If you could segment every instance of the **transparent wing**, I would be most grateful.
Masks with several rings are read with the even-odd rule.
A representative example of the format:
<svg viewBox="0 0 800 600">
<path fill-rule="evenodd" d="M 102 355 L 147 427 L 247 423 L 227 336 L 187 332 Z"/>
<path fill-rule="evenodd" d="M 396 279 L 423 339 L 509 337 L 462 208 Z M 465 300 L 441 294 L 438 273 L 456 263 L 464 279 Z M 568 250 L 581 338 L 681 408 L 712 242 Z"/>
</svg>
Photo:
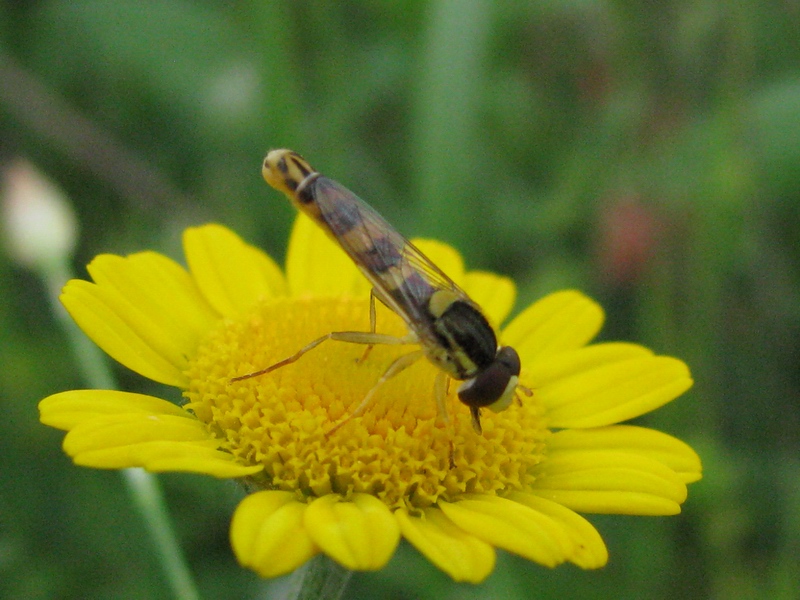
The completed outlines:
<svg viewBox="0 0 800 600">
<path fill-rule="evenodd" d="M 465 292 L 417 248 L 399 233 L 378 213 L 344 186 L 324 176 L 319 176 L 312 184 L 312 189 L 307 190 L 312 194 L 320 212 L 320 217 L 336 240 L 374 287 L 378 298 L 404 319 L 408 326 L 422 338 L 428 337 L 432 320 L 428 307 L 429 298 L 436 290 L 448 290 L 474 305 Z"/>
</svg>

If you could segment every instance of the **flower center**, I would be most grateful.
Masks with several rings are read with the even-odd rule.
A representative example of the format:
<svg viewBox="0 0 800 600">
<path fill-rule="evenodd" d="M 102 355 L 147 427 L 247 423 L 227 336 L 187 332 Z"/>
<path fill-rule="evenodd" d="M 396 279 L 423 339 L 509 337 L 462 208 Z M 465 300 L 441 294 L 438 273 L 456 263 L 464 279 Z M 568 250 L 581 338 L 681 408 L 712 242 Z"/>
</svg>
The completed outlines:
<svg viewBox="0 0 800 600">
<path fill-rule="evenodd" d="M 540 462 L 548 430 L 544 427 L 543 412 L 535 398 L 524 397 L 500 414 L 484 411 L 482 436 L 473 431 L 468 408 L 457 400 L 454 382 L 450 384 L 446 403 L 450 425 L 438 414 L 434 394 L 435 367 L 424 358 L 380 386 L 361 416 L 349 418 L 394 359 L 418 348 L 414 346 L 375 346 L 365 361 L 360 361 L 366 346 L 328 340 L 293 363 L 265 375 L 231 382 L 233 378 L 273 365 L 330 331 L 369 331 L 369 300 L 348 297 L 271 299 L 258 304 L 252 312 L 237 320 L 225 320 L 203 343 L 189 369 L 188 406 L 230 452 L 247 464 L 264 464 L 264 471 L 252 482 L 260 488 L 293 491 L 308 499 L 335 492 L 345 496 L 354 492 L 372 493 L 391 507 L 427 507 L 440 499 L 453 500 L 463 493 L 500 493 L 522 488 L 531 482 L 533 467 Z M 377 331 L 402 337 L 407 329 L 397 315 L 379 305 Z M 345 424 L 331 433 L 331 428 L 345 420 Z"/>
</svg>

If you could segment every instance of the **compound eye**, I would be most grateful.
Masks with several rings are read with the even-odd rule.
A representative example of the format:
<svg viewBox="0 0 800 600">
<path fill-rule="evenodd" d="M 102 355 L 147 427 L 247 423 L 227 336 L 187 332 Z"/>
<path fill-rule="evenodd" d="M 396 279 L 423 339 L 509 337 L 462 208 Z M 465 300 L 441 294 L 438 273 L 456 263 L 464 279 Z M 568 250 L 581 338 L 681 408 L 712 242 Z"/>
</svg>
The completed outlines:
<svg viewBox="0 0 800 600">
<path fill-rule="evenodd" d="M 503 363 L 508 368 L 510 373 L 515 376 L 519 376 L 521 369 L 521 362 L 518 354 L 514 348 L 507 346 L 505 347 L 501 347 L 498 351 L 495 361 Z"/>
</svg>

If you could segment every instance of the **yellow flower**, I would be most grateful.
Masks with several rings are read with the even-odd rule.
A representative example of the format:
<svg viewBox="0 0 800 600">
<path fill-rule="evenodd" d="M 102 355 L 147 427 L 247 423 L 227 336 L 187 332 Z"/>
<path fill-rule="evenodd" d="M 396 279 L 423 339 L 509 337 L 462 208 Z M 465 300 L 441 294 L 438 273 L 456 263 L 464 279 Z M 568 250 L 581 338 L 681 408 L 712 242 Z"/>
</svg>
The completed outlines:
<svg viewBox="0 0 800 600">
<path fill-rule="evenodd" d="M 236 509 L 231 528 L 231 542 L 239 562 L 266 577 L 287 574 L 321 551 L 353 571 L 382 569 L 402 536 L 454 580 L 480 582 L 492 571 L 498 547 L 550 567 L 568 560 L 584 568 L 598 568 L 607 562 L 607 550 L 597 530 L 577 512 L 664 515 L 677 514 L 687 494 L 686 484 L 700 478 L 700 460 L 690 447 L 665 433 L 619 423 L 660 407 L 688 389 L 692 382 L 686 364 L 630 343 L 588 344 L 602 326 L 603 312 L 597 304 L 574 290 L 551 294 L 526 309 L 499 333 L 503 343 L 517 348 L 523 364 L 521 382 L 535 392 L 503 412 L 484 414 L 482 436 L 473 430 L 468 409 L 448 390 L 449 430 L 438 417 L 433 391 L 436 368 L 422 360 L 381 387 L 367 410 L 328 436 L 326 432 L 355 408 L 402 348 L 379 346 L 361 363 L 362 346 L 331 341 L 269 375 L 232 382 L 232 378 L 269 366 L 331 330 L 369 330 L 369 286 L 346 256 L 308 219 L 300 215 L 292 232 L 285 276 L 270 258 L 218 224 L 186 230 L 184 240 L 188 271 L 159 253 L 145 252 L 123 257 L 102 254 L 87 267 L 94 281 L 69 281 L 61 300 L 80 327 L 109 355 L 140 374 L 183 391 L 183 407 L 151 396 L 107 390 L 75 390 L 51 396 L 40 403 L 42 422 L 68 431 L 63 446 L 76 464 L 98 468 L 142 467 L 150 471 L 188 471 L 241 480 L 251 492 Z M 515 290 L 511 280 L 484 272 L 465 272 L 459 255 L 444 244 L 422 240 L 415 243 L 477 301 L 496 326 L 504 321 L 513 306 Z M 378 331 L 402 336 L 406 327 L 396 314 L 378 306 Z"/>
</svg>

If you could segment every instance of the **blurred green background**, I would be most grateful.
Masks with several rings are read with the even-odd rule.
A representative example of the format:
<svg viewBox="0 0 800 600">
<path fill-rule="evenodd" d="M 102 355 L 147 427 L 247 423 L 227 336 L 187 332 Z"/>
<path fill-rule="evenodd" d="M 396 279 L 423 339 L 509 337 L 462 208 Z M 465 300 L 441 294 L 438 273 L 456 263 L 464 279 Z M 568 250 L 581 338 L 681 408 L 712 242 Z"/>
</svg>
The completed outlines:
<svg viewBox="0 0 800 600">
<path fill-rule="evenodd" d="M 260 178 L 260 161 L 269 148 L 288 146 L 358 193 L 407 235 L 438 237 L 463 250 L 469 266 L 513 275 L 519 286 L 518 309 L 549 291 L 574 286 L 601 300 L 608 313 L 603 339 L 631 339 L 687 360 L 697 381 L 693 391 L 640 421 L 691 442 L 704 460 L 705 478 L 692 486 L 682 515 L 669 518 L 591 517 L 611 549 L 610 565 L 596 573 L 565 566 L 552 571 L 501 552 L 495 573 L 481 586 L 455 585 L 406 544 L 379 573 L 357 574 L 345 594 L 350 598 L 800 598 L 800 362 L 800 4 L 795 2 L 635 1 L 271 1 L 5 0 L 0 3 L 0 163 L 25 156 L 62 187 L 74 204 L 82 231 L 74 267 L 81 278 L 93 255 L 155 249 L 181 260 L 180 231 L 188 225 L 220 221 L 282 261 L 293 212 Z M 39 279 L 0 253 L 0 595 L 7 598 L 169 598 L 151 543 L 117 473 L 75 468 L 59 448 L 64 434 L 38 424 L 37 401 L 52 393 L 85 385 Z M 234 484 L 186 474 L 161 477 L 182 543 L 204 598 L 256 598 L 276 586 L 236 566 L 227 540 L 230 515 L 241 494 Z M 123 388 L 170 396 L 168 392 L 115 365 Z"/>
</svg>

